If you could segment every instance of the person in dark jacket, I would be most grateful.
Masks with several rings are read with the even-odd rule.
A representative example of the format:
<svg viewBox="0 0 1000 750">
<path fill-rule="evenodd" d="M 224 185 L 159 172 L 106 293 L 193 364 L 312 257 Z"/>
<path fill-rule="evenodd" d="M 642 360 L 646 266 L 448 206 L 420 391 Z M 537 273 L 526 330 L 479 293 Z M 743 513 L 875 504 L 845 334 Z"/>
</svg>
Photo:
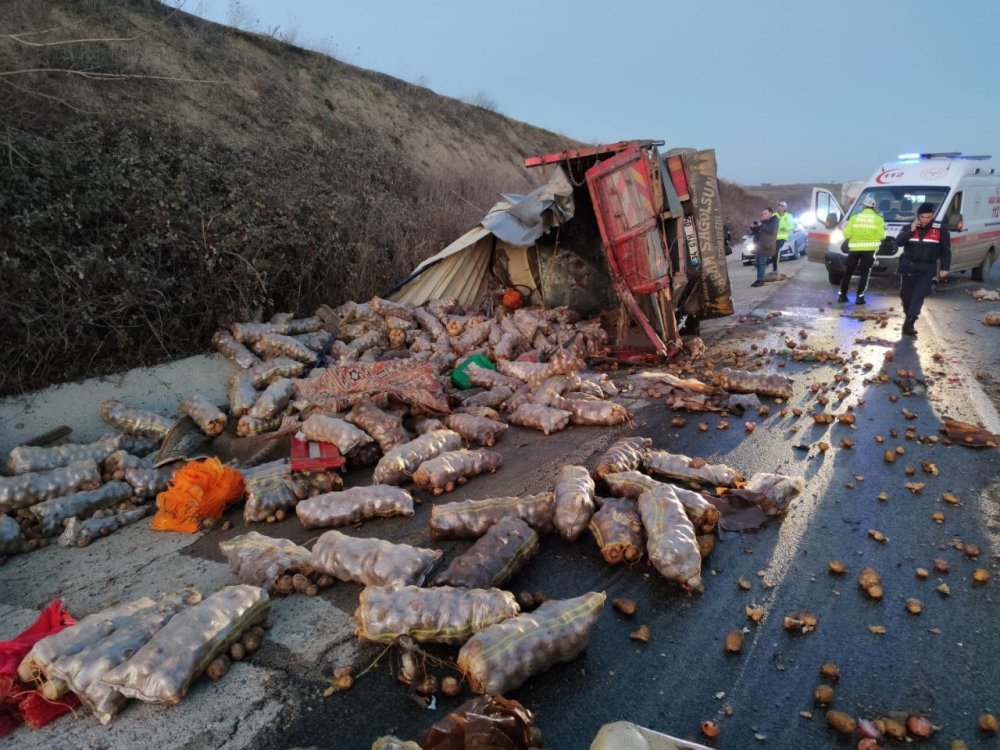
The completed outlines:
<svg viewBox="0 0 1000 750">
<path fill-rule="evenodd" d="M 755 250 L 756 274 L 756 281 L 751 284 L 752 287 L 759 287 L 763 285 L 769 259 L 776 257 L 777 253 L 776 241 L 778 228 L 778 217 L 774 215 L 772 210 L 769 206 L 761 212 L 760 224 L 753 231 Z"/>
<path fill-rule="evenodd" d="M 902 330 L 903 335 L 917 336 L 914 325 L 920 313 L 924 300 L 930 292 L 936 272 L 939 282 L 948 278 L 951 260 L 950 235 L 945 225 L 934 226 L 935 205 L 924 203 L 918 207 L 916 220 L 901 230 L 896 239 L 897 245 L 903 249 L 899 260 L 900 294 L 905 318 Z"/>
</svg>

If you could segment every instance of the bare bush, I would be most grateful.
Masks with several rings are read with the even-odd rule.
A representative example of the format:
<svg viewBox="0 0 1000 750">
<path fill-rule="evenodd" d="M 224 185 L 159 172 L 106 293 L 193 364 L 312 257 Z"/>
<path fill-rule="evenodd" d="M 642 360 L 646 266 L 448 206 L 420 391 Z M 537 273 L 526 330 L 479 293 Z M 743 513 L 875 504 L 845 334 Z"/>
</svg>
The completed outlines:
<svg viewBox="0 0 1000 750">
<path fill-rule="evenodd" d="M 428 256 L 477 223 L 501 192 L 529 187 L 524 172 L 510 169 L 519 145 L 542 152 L 564 147 L 562 139 L 377 73 L 360 70 L 248 32 L 235 32 L 165 8 L 153 0 L 126 0 L 125 5 L 66 1 L 59 10 L 71 23 L 56 27 L 48 5 L 19 0 L 4 20 L 12 30 L 48 29 L 31 40 L 55 43 L 30 48 L 9 39 L 0 41 L 0 126 L 9 158 L 0 163 L 0 313 L 7 358 L 0 372 L 0 394 L 33 390 L 54 382 L 121 371 L 207 350 L 212 332 L 231 321 L 284 309 L 307 315 L 321 302 L 333 305 L 382 293 Z M 330 97 L 346 82 L 385 98 L 390 112 L 405 106 L 424 128 L 419 156 L 402 151 L 398 133 L 389 125 L 356 124 Z M 29 56 L 31 66 L 53 71 L 24 82 L 4 76 Z M 442 130 L 459 139 L 476 132 L 476 159 L 460 154 Z M 195 77 L 249 78 L 242 88 L 227 83 L 209 94 Z M 293 69 L 312 78 L 300 85 Z"/>
</svg>

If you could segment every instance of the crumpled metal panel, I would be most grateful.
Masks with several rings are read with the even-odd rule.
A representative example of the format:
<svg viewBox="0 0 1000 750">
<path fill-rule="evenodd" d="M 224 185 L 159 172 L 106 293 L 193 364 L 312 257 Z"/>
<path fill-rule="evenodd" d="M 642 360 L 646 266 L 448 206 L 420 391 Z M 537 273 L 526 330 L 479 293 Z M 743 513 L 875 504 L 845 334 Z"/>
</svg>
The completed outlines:
<svg viewBox="0 0 1000 750">
<path fill-rule="evenodd" d="M 681 155 L 689 188 L 698 243 L 700 274 L 698 296 L 702 304 L 702 310 L 697 315 L 705 319 L 725 316 L 733 314 L 732 292 L 725 253 L 724 232 L 714 150 L 675 149 L 668 151 L 667 156 Z"/>
<path fill-rule="evenodd" d="M 564 223 L 574 216 L 573 188 L 563 167 L 557 167 L 545 184 L 526 195 L 503 194 L 503 200 L 494 205 L 480 223 L 506 244 L 522 247 L 530 246 L 553 227 Z"/>
</svg>

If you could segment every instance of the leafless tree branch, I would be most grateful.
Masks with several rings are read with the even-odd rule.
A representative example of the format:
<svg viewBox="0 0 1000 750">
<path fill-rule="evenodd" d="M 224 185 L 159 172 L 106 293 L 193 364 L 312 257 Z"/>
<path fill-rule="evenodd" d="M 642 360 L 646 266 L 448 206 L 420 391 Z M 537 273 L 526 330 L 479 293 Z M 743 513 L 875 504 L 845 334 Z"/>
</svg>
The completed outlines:
<svg viewBox="0 0 1000 750">
<path fill-rule="evenodd" d="M 52 47 L 72 44 L 91 43 L 131 42 L 152 33 L 154 26 L 130 37 L 82 38 L 48 42 L 33 42 L 23 38 L 27 36 L 38 36 L 66 29 L 84 23 L 88 19 L 84 19 L 69 26 L 61 26 L 39 31 L 31 31 L 14 34 L 0 35 L 0 39 L 9 39 L 29 47 Z M 156 23 L 160 24 L 165 23 L 178 13 L 183 5 L 182 3 L 161 20 Z"/>
<path fill-rule="evenodd" d="M 36 96 L 56 103 L 80 114 L 100 114 L 95 110 L 87 110 L 77 106 L 62 98 L 39 91 L 32 90 L 18 85 L 9 80 L 0 78 L 0 82 L 18 91 L 30 96 Z"/>
<path fill-rule="evenodd" d="M 102 72 L 77 70 L 66 68 L 28 68 L 16 70 L 0 71 L 0 77 L 8 77 L 17 75 L 36 74 L 49 74 L 72 75 L 94 80 L 128 80 L 132 79 L 153 80 L 187 83 L 222 84 L 232 84 L 236 81 L 224 80 L 199 79 L 139 74 L 115 73 L 106 73 Z"/>
</svg>

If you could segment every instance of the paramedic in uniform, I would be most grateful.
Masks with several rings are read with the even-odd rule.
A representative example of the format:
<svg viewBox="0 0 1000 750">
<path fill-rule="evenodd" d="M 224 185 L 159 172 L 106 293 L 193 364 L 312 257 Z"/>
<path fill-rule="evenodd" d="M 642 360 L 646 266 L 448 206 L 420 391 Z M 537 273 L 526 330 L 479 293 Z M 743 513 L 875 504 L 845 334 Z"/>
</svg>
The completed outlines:
<svg viewBox="0 0 1000 750">
<path fill-rule="evenodd" d="M 777 206 L 778 228 L 777 233 L 776 252 L 773 262 L 773 270 L 777 273 L 780 253 L 781 248 L 789 238 L 794 229 L 794 219 L 791 214 L 787 212 L 787 203 L 784 201 L 780 201 Z"/>
<path fill-rule="evenodd" d="M 917 336 L 914 324 L 918 317 L 925 297 L 930 293 L 935 273 L 940 281 L 944 281 L 948 276 L 951 262 L 950 235 L 945 225 L 934 227 L 933 222 L 936 207 L 929 203 L 923 203 L 918 208 L 916 220 L 910 225 L 903 228 L 898 235 L 896 241 L 902 252 L 899 262 L 899 272 L 901 277 L 900 292 L 905 318 L 902 334 Z"/>
<path fill-rule="evenodd" d="M 869 195 L 864 198 L 862 211 L 849 218 L 844 230 L 844 236 L 848 244 L 848 256 L 845 262 L 845 269 L 840 288 L 838 303 L 847 303 L 851 277 L 860 266 L 859 278 L 855 302 L 859 305 L 866 305 L 865 294 L 876 252 L 885 236 L 885 226 L 883 218 L 875 211 L 875 198 Z"/>
</svg>

